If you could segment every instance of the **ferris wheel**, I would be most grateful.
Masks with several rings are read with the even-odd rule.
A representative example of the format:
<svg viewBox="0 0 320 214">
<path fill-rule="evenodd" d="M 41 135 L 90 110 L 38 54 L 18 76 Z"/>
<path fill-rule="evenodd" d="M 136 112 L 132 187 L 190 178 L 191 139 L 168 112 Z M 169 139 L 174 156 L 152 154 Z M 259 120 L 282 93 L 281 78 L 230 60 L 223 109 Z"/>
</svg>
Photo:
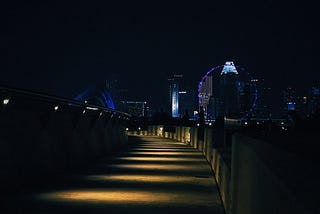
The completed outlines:
<svg viewBox="0 0 320 214">
<path fill-rule="evenodd" d="M 233 62 L 227 62 L 223 65 L 219 65 L 212 68 L 203 76 L 198 85 L 198 89 L 199 111 L 201 108 L 204 112 L 206 120 L 214 120 L 218 115 L 225 116 L 227 109 L 231 109 L 232 104 L 233 106 L 233 111 L 238 113 L 238 118 L 242 119 L 246 119 L 250 117 L 256 107 L 257 102 L 258 98 L 257 80 L 252 77 L 249 72 L 244 69 L 243 67 L 234 65 Z M 227 88 L 225 84 L 226 81 L 231 81 L 231 85 L 227 82 Z M 231 92 L 230 86 L 235 89 Z M 229 106 L 225 104 L 229 101 Z M 228 100 L 224 99 L 226 96 Z M 230 76 L 227 79 L 226 76 Z"/>
</svg>

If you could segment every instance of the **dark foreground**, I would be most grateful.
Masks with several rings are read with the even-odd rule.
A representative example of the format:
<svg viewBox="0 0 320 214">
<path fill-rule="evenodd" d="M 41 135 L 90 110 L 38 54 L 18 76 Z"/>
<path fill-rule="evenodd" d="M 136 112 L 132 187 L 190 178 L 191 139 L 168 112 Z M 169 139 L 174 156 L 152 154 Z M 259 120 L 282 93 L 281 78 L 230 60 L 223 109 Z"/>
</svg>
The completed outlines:
<svg viewBox="0 0 320 214">
<path fill-rule="evenodd" d="M 68 175 L 59 176 L 55 178 L 36 178 L 18 191 L 1 193 L 0 213 L 154 213 L 212 213 L 224 213 L 219 195 L 210 166 L 200 152 L 183 144 L 174 141 L 150 137 L 130 137 L 130 148 L 114 157 L 102 159 L 98 162 L 76 171 Z"/>
</svg>

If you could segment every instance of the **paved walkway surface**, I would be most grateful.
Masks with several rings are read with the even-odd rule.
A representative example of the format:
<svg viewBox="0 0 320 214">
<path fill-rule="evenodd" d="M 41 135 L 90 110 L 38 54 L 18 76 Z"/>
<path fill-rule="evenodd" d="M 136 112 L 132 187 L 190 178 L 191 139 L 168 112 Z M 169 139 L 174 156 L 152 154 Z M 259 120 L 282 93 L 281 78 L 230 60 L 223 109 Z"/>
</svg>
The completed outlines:
<svg viewBox="0 0 320 214">
<path fill-rule="evenodd" d="M 209 165 L 201 153 L 194 149 L 176 141 L 151 137 L 130 137 L 130 148 L 114 157 L 102 159 L 98 162 L 62 178 L 49 182 L 41 181 L 18 195 L 8 196 L 1 208 L 0 213 L 119 213 L 183 213 L 220 214 L 224 213 L 219 195 L 213 175 Z"/>
</svg>

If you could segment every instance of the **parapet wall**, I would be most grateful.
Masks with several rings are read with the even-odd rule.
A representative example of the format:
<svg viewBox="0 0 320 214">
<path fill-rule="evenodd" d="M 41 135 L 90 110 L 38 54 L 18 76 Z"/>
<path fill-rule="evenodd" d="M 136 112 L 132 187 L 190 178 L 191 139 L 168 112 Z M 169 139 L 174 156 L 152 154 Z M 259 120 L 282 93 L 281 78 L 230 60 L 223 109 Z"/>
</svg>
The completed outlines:
<svg viewBox="0 0 320 214">
<path fill-rule="evenodd" d="M 65 103 L 58 100 L 44 100 L 37 97 L 22 96 L 19 94 L 11 94 L 9 102 L 0 106 L 0 188 L 6 186 L 7 182 L 19 182 L 30 177 L 35 177 L 48 174 L 53 175 L 86 163 L 99 157 L 113 152 L 127 143 L 127 137 L 124 124 L 119 113 L 109 112 L 99 109 Z"/>
</svg>

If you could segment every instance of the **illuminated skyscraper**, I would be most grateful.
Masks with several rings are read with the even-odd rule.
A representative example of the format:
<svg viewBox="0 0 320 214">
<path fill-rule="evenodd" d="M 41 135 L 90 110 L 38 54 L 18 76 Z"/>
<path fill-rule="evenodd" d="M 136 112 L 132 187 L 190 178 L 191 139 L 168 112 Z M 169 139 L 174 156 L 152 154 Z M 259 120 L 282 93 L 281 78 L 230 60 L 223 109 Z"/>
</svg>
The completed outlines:
<svg viewBox="0 0 320 214">
<path fill-rule="evenodd" d="M 207 119 L 208 109 L 210 108 L 209 106 L 212 98 L 213 92 L 213 76 L 207 76 L 203 81 L 201 84 L 201 86 L 199 96 L 199 102 L 200 106 L 198 107 L 202 107 L 204 111 L 205 115 L 204 115 L 206 120 Z"/>
<path fill-rule="evenodd" d="M 239 98 L 239 93 L 238 86 L 239 88 L 238 73 L 233 62 L 226 62 L 224 66 L 220 75 L 221 76 L 220 83 L 220 106 L 219 115 L 232 116 L 238 115 L 240 113 Z"/>
<path fill-rule="evenodd" d="M 170 79 L 168 79 L 169 81 L 169 95 L 170 99 L 171 113 L 172 117 L 179 117 L 179 83 L 178 79 L 182 77 L 182 75 L 174 75 L 174 78 Z"/>
</svg>

